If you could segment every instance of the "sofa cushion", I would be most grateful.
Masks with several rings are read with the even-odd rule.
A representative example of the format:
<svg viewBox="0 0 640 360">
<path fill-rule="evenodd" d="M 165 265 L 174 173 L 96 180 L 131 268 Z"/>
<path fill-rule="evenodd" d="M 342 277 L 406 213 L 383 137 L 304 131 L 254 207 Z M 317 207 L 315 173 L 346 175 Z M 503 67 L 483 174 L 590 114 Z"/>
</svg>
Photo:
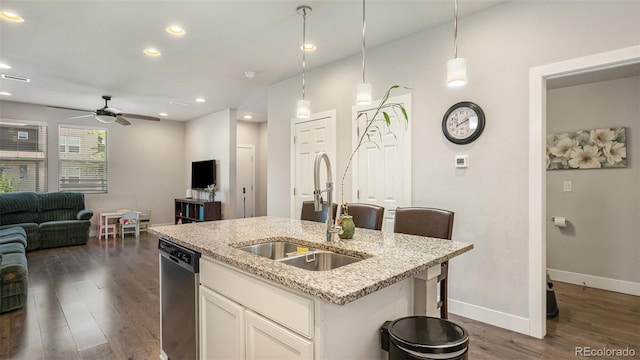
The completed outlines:
<svg viewBox="0 0 640 360">
<path fill-rule="evenodd" d="M 26 257 L 24 253 L 9 253 L 0 255 L 0 312 L 5 312 L 23 307 L 27 300 L 28 282 L 28 273 Z"/>
<path fill-rule="evenodd" d="M 26 240 L 26 247 L 27 251 L 39 248 L 40 247 L 38 230 L 39 232 L 39 225 L 35 223 L 18 223 L 20 224 L 6 225 L 0 228 L 2 230 L 14 228 L 23 228 L 27 235 Z M 2 238 L 0 235 L 0 239 Z"/>
<path fill-rule="evenodd" d="M 0 197 L 0 225 L 14 224 L 19 223 L 38 223 L 38 197 L 35 193 L 25 192 L 14 193 L 3 194 Z"/>
<path fill-rule="evenodd" d="M 60 192 L 58 193 L 48 193 L 36 194 L 40 199 L 39 211 L 40 211 L 39 217 L 40 223 L 51 221 L 76 219 L 77 213 L 84 209 L 84 194 L 75 192 Z"/>
<path fill-rule="evenodd" d="M 87 244 L 90 225 L 90 221 L 86 220 L 68 220 L 66 221 L 57 221 L 47 222 L 40 224 L 39 235 L 40 248 L 47 248 L 85 244 Z"/>
<path fill-rule="evenodd" d="M 18 253 L 25 254 L 25 247 L 22 243 L 16 242 L 12 243 L 1 243 L 0 246 L 0 252 L 1 254 L 5 254 Z"/>
<path fill-rule="evenodd" d="M 13 227 L 0 228 L 0 238 L 3 237 L 11 236 L 17 234 L 23 235 L 26 238 L 27 235 L 25 229 L 19 226 L 11 226 Z"/>
<path fill-rule="evenodd" d="M 11 244 L 15 243 L 19 244 L 24 248 L 26 248 L 28 243 L 27 240 L 26 236 L 19 234 L 13 234 L 15 235 L 11 236 L 0 237 L 0 245 L 5 244 Z"/>
</svg>

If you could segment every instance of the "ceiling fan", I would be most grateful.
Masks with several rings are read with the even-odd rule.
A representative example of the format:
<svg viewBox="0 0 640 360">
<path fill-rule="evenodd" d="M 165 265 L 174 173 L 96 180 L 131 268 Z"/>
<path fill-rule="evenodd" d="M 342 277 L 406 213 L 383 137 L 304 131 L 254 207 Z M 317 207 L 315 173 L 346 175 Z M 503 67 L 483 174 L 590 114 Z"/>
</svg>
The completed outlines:
<svg viewBox="0 0 640 360">
<path fill-rule="evenodd" d="M 94 111 L 66 107 L 52 106 L 47 107 L 68 110 L 88 112 L 91 114 L 82 115 L 69 118 L 69 120 L 94 116 L 96 120 L 103 123 L 111 123 L 116 122 L 122 125 L 127 126 L 132 124 L 125 118 L 128 118 L 156 121 L 160 121 L 160 118 L 142 115 L 123 113 L 118 109 L 113 107 L 109 107 L 108 103 L 111 99 L 111 95 L 103 95 L 102 97 L 105 101 L 105 106 Z"/>
</svg>

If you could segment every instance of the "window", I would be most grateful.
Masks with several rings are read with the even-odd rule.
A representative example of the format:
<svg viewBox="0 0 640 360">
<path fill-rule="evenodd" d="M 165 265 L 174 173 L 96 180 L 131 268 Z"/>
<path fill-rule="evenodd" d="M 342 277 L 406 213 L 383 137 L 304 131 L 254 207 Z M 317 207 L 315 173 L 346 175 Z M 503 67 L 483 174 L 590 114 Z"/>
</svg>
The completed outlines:
<svg viewBox="0 0 640 360">
<path fill-rule="evenodd" d="M 0 193 L 23 191 L 47 192 L 47 124 L 10 122 L 0 121 Z"/>
<path fill-rule="evenodd" d="M 80 153 L 81 138 L 77 136 L 65 136 L 61 135 L 59 138 L 59 151 L 62 153 L 66 152 L 69 153 Z"/>
<path fill-rule="evenodd" d="M 59 132 L 59 187 L 60 191 L 78 191 L 88 193 L 107 193 L 107 130 L 103 128 L 84 127 L 67 125 L 60 125 Z"/>
</svg>

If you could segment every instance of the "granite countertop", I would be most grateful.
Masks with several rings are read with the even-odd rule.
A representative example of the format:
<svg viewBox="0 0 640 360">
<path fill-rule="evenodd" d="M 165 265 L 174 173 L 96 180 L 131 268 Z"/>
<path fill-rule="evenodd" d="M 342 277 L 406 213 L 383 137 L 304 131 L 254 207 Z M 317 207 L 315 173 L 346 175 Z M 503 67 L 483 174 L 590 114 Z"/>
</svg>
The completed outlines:
<svg viewBox="0 0 640 360">
<path fill-rule="evenodd" d="M 357 228 L 353 239 L 329 243 L 325 242 L 325 227 L 322 223 L 275 217 L 250 218 L 153 227 L 149 230 L 158 236 L 199 252 L 214 259 L 285 286 L 339 305 L 343 305 L 423 271 L 436 264 L 441 263 L 472 249 L 473 245 L 468 243 L 377 231 Z M 313 247 L 367 258 L 361 261 L 327 271 L 309 271 L 262 257 L 237 249 L 239 247 L 271 241 L 291 241 L 293 237 L 296 243 Z"/>
</svg>

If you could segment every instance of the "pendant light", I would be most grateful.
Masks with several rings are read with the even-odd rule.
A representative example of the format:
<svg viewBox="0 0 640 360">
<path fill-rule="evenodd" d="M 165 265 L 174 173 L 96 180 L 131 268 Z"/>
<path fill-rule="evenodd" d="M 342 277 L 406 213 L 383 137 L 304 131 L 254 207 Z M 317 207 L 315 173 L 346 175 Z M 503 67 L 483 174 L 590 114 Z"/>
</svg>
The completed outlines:
<svg viewBox="0 0 640 360">
<path fill-rule="evenodd" d="M 447 83 L 449 87 L 456 87 L 465 86 L 467 78 L 466 73 L 466 60 L 463 58 L 459 58 L 457 54 L 457 42 L 458 24 L 457 26 L 458 18 L 458 1 L 454 0 L 454 58 L 449 60 L 447 63 Z"/>
<path fill-rule="evenodd" d="M 358 84 L 357 86 L 356 103 L 360 105 L 367 105 L 371 103 L 372 99 L 372 86 L 370 83 L 366 83 L 365 76 L 365 68 L 366 70 L 365 62 L 366 58 L 365 35 L 366 24 L 365 15 L 365 0 L 363 0 L 362 12 L 362 83 Z"/>
<path fill-rule="evenodd" d="M 312 8 L 310 6 L 302 5 L 297 8 L 297 12 L 302 15 L 303 19 L 303 23 L 302 52 L 302 99 L 297 101 L 297 109 L 296 114 L 298 118 L 302 119 L 306 119 L 310 117 L 310 102 L 307 100 L 305 100 L 305 85 L 306 51 L 305 47 L 306 41 L 306 16 L 312 12 Z"/>
</svg>

